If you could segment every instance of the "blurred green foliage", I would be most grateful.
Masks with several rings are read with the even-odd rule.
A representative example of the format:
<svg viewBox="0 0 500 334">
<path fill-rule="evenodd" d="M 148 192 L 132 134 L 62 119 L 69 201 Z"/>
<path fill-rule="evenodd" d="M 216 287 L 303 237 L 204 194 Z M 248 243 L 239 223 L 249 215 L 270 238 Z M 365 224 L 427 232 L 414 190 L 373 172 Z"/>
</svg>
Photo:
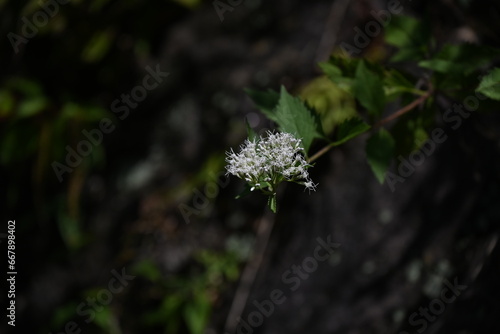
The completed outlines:
<svg viewBox="0 0 500 334">
<path fill-rule="evenodd" d="M 143 74 L 140 64 L 156 61 L 164 36 L 165 28 L 202 4 L 200 0 L 155 0 L 146 2 L 137 0 L 120 1 L 112 0 L 75 0 L 58 6 L 55 14 L 50 16 L 46 24 L 36 26 L 35 36 L 24 36 L 26 20 L 33 24 L 33 16 L 38 12 L 47 13 L 40 1 L 16 1 L 0 0 L 2 23 L 0 30 L 3 36 L 14 34 L 21 37 L 15 45 L 7 37 L 1 40 L 0 62 L 7 65 L 0 70 L 0 164 L 2 175 L 8 175 L 2 194 L 6 195 L 6 206 L 13 211 L 20 210 L 18 217 L 23 217 L 20 230 L 36 229 L 40 226 L 49 227 L 43 232 L 49 235 L 53 257 L 68 259 L 82 250 L 96 239 L 86 223 L 89 213 L 82 209 L 82 190 L 87 176 L 105 169 L 107 162 L 107 138 L 99 145 L 93 147 L 92 152 L 59 183 L 51 167 L 53 161 L 64 162 L 68 146 L 73 147 L 84 138 L 81 130 L 98 128 L 102 118 L 117 119 L 110 111 L 111 102 L 136 84 Z M 207 250 L 198 253 L 193 260 L 198 270 L 165 279 L 155 263 L 146 261 L 136 265 L 137 274 L 156 286 L 164 294 L 158 307 L 148 301 L 147 307 L 140 311 L 141 326 L 161 328 L 167 333 L 174 333 L 182 327 L 188 328 L 190 333 L 200 334 L 209 320 L 213 304 L 227 283 L 235 281 L 238 277 L 240 260 L 230 251 L 218 253 Z M 167 195 L 172 202 L 184 201 L 192 189 L 206 183 L 223 167 L 224 157 L 219 153 L 208 161 L 199 174 L 184 181 Z M 38 326 L 49 331 L 60 328 L 76 316 L 75 311 L 79 303 L 99 291 L 98 286 L 67 298 L 67 302 L 57 308 L 49 322 Z M 123 315 L 113 302 L 97 314 L 91 326 L 104 333 L 119 333 L 118 318 Z M 60 235 L 55 237 L 50 231 L 54 231 Z M 162 95 L 160 88 L 155 94 Z"/>
<path fill-rule="evenodd" d="M 142 310 L 140 317 L 144 326 L 148 327 L 162 325 L 165 333 L 173 334 L 182 332 L 181 328 L 187 328 L 191 334 L 202 334 L 208 324 L 213 306 L 218 301 L 220 295 L 229 283 L 236 281 L 239 276 L 239 266 L 240 260 L 233 252 L 216 252 L 208 250 L 202 250 L 195 255 L 194 259 L 201 269 L 186 276 L 176 276 L 165 279 L 153 262 L 145 260 L 135 266 L 134 271 L 137 275 L 155 283 L 155 294 L 161 296 L 161 302 L 158 308 Z"/>
</svg>

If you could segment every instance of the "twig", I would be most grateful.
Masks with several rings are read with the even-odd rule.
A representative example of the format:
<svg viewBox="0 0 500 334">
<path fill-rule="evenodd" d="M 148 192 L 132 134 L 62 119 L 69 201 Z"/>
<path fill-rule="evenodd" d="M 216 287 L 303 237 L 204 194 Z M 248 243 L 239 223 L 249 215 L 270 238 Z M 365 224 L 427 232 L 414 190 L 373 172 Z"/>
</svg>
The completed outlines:
<svg viewBox="0 0 500 334">
<path fill-rule="evenodd" d="M 265 251 L 267 247 L 275 221 L 275 216 L 271 211 L 267 210 L 260 222 L 257 233 L 254 253 L 252 258 L 245 267 L 243 272 L 229 312 L 226 321 L 225 328 L 225 332 L 230 333 L 234 333 L 236 329 L 238 321 L 242 314 L 246 305 L 250 291 L 263 260 Z"/>
<path fill-rule="evenodd" d="M 394 113 L 387 117 L 374 124 L 372 128 L 375 129 L 380 127 L 403 115 L 408 112 L 422 103 L 429 97 L 432 95 L 433 91 L 432 89 L 429 89 L 426 93 L 415 100 L 411 103 L 400 109 Z"/>
<path fill-rule="evenodd" d="M 328 145 L 324 147 L 308 159 L 308 163 L 312 163 L 313 162 L 326 153 L 333 147 L 332 145 Z"/>
<path fill-rule="evenodd" d="M 407 113 L 422 103 L 433 94 L 432 86 L 426 93 L 415 100 L 411 103 L 400 109 L 394 113 L 376 123 L 372 127 L 372 129 L 376 129 Z M 329 151 L 333 146 L 330 144 L 321 149 L 307 160 L 311 163 L 319 158 Z"/>
</svg>

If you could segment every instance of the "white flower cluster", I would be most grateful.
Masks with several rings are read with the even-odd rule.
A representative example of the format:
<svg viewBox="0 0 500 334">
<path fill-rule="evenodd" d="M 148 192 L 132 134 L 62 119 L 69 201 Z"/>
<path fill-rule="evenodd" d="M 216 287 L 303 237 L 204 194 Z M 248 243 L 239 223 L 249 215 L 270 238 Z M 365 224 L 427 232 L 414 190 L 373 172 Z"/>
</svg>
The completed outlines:
<svg viewBox="0 0 500 334">
<path fill-rule="evenodd" d="M 271 193 L 275 193 L 277 185 L 282 181 L 289 181 L 298 183 L 303 185 L 310 190 L 315 190 L 316 186 L 309 177 L 307 170 L 311 165 L 307 163 L 304 157 L 301 153 L 304 149 L 301 145 L 301 140 L 288 133 L 275 133 L 268 131 L 266 137 L 261 137 L 256 140 L 246 140 L 242 146 L 240 153 L 236 154 L 233 150 L 226 152 L 227 156 L 227 174 L 232 174 L 248 182 L 252 186 L 251 190 L 268 188 Z"/>
</svg>

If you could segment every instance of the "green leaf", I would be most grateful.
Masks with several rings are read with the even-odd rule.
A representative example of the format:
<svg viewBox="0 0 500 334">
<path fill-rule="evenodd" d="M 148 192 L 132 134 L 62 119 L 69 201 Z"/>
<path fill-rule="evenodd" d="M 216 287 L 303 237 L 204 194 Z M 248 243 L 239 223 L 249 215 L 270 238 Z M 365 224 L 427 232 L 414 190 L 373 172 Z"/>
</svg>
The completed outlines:
<svg viewBox="0 0 500 334">
<path fill-rule="evenodd" d="M 110 331 L 112 320 L 112 313 L 110 308 L 108 305 L 104 305 L 99 312 L 96 312 L 94 321 L 100 328 L 109 333 Z"/>
<path fill-rule="evenodd" d="M 9 116 L 12 112 L 15 104 L 14 96 L 13 95 L 10 91 L 6 90 L 0 90 L 0 118 L 3 117 Z"/>
<path fill-rule="evenodd" d="M 83 232 L 80 223 L 77 219 L 72 218 L 65 213 L 61 210 L 59 213 L 59 218 L 57 222 L 61 236 L 66 245 L 69 250 L 75 250 L 79 248 L 83 243 Z"/>
<path fill-rule="evenodd" d="M 366 124 L 362 119 L 356 117 L 345 121 L 339 126 L 338 131 L 337 140 L 330 145 L 332 146 L 337 146 L 365 132 L 370 129 L 370 125 Z"/>
<path fill-rule="evenodd" d="M 180 322 L 182 320 L 181 315 L 183 304 L 185 299 L 183 295 L 179 293 L 173 294 L 167 294 L 158 308 L 149 312 L 142 316 L 142 322 L 148 326 L 159 324 L 163 324 L 166 332 L 171 333 L 177 333 Z"/>
<path fill-rule="evenodd" d="M 424 58 L 428 50 L 428 47 L 431 41 L 430 25 L 423 21 L 420 21 L 414 18 L 406 16 L 393 16 L 390 23 L 385 29 L 385 38 L 387 43 L 399 48 L 398 52 L 390 59 L 394 62 L 413 60 L 420 60 Z"/>
<path fill-rule="evenodd" d="M 418 94 L 424 94 L 424 92 L 414 88 L 415 85 L 411 82 L 400 72 L 394 69 L 390 69 L 386 74 L 384 78 L 384 90 L 386 98 L 386 101 L 392 101 L 400 96 L 405 93 Z"/>
<path fill-rule="evenodd" d="M 312 143 L 315 138 L 324 138 L 322 128 L 319 117 L 306 107 L 300 99 L 291 95 L 287 92 L 285 87 L 282 86 L 279 103 L 274 114 L 281 131 L 284 132 L 290 133 L 301 139 L 306 155 Z"/>
<path fill-rule="evenodd" d="M 417 115 L 410 113 L 402 116 L 391 129 L 391 134 L 395 141 L 395 151 L 394 156 L 407 156 L 414 151 L 419 150 L 421 146 L 428 138 L 428 133 L 427 128 L 435 127 L 435 125 L 429 122 L 426 118 L 428 118 L 426 110 L 424 110 Z"/>
<path fill-rule="evenodd" d="M 376 177 L 381 184 L 384 182 L 386 171 L 389 166 L 394 154 L 395 141 L 387 130 L 382 128 L 370 137 L 367 142 L 366 147 L 367 160 L 373 171 Z"/>
<path fill-rule="evenodd" d="M 490 64 L 494 58 L 500 55 L 500 51 L 489 47 L 481 46 L 470 44 L 461 44 L 459 45 L 445 45 L 432 59 L 420 61 L 419 66 L 430 69 L 437 72 L 449 75 L 452 74 L 461 77 L 469 75 L 486 65 Z"/>
<path fill-rule="evenodd" d="M 319 65 L 326 74 L 331 77 L 335 77 L 340 75 L 344 77 L 349 77 L 354 78 L 357 67 L 361 59 L 342 56 L 340 55 L 334 55 L 329 58 L 328 63 L 319 63 Z"/>
<path fill-rule="evenodd" d="M 320 116 L 323 130 L 327 135 L 331 134 L 336 127 L 344 121 L 357 115 L 356 104 L 354 97 L 329 79 L 328 77 L 322 76 L 311 81 L 300 91 L 300 96 L 303 101 Z"/>
<path fill-rule="evenodd" d="M 210 314 L 211 308 L 210 302 L 207 297 L 206 294 L 200 291 L 194 295 L 195 299 L 191 302 L 186 305 L 184 309 L 184 319 L 189 330 L 190 334 L 203 334 Z"/>
<path fill-rule="evenodd" d="M 461 70 L 461 64 L 457 63 L 452 60 L 438 59 L 430 59 L 432 60 L 427 60 L 421 61 L 417 64 L 421 67 L 426 68 L 433 70 L 437 72 L 446 73 L 451 73 L 455 72 L 455 73 Z"/>
<path fill-rule="evenodd" d="M 323 71 L 333 83 L 334 83 L 340 88 L 348 92 L 352 92 L 352 87 L 357 67 L 361 60 L 360 59 L 343 57 L 341 56 L 331 56 L 328 62 L 318 64 Z"/>
<path fill-rule="evenodd" d="M 272 194 L 274 195 L 270 195 L 268 199 L 268 205 L 272 212 L 275 213 L 277 212 L 277 201 L 276 194 Z"/>
<path fill-rule="evenodd" d="M 20 118 L 25 118 L 33 116 L 39 113 L 45 109 L 48 105 L 48 103 L 47 99 L 41 96 L 38 96 L 24 101 L 20 104 L 18 108 L 17 115 Z"/>
<path fill-rule="evenodd" d="M 154 262 L 148 259 L 141 261 L 135 265 L 132 269 L 132 270 L 136 275 L 144 277 L 148 279 L 153 282 L 156 282 L 162 278 L 162 275 L 157 266 Z"/>
<path fill-rule="evenodd" d="M 483 94 L 488 97 L 495 100 L 500 100 L 500 68 L 494 68 L 489 74 L 483 77 L 476 91 Z"/>
<path fill-rule="evenodd" d="M 432 59 L 420 61 L 417 65 L 434 71 L 434 86 L 439 90 L 448 90 L 447 94 L 457 99 L 462 99 L 466 97 L 468 93 L 462 96 L 460 93 L 464 87 L 475 85 L 477 81 L 476 76 L 482 68 L 490 65 L 494 59 L 500 55 L 500 51 L 489 47 L 467 44 L 459 45 L 445 45 Z"/>
<path fill-rule="evenodd" d="M 332 77 L 334 78 L 340 76 L 342 76 L 342 70 L 337 66 L 330 62 L 322 62 L 318 63 L 319 66 L 322 70 L 328 77 Z"/>
<path fill-rule="evenodd" d="M 356 70 L 356 79 L 353 85 L 353 92 L 355 96 L 361 104 L 364 107 L 372 114 L 378 117 L 382 114 L 385 106 L 385 94 L 383 88 L 383 82 L 380 76 L 367 68 L 364 61 L 360 61 Z"/>
<path fill-rule="evenodd" d="M 115 34 L 111 31 L 104 31 L 96 32 L 87 44 L 82 53 L 82 57 L 83 61 L 90 63 L 94 63 L 100 61 L 108 52 L 111 46 Z"/>
<path fill-rule="evenodd" d="M 275 115 L 273 111 L 277 105 L 279 101 L 280 97 L 279 93 L 272 90 L 266 92 L 262 92 L 249 89 L 245 89 L 245 91 L 249 97 L 250 97 L 261 112 L 272 121 L 276 122 Z"/>
</svg>

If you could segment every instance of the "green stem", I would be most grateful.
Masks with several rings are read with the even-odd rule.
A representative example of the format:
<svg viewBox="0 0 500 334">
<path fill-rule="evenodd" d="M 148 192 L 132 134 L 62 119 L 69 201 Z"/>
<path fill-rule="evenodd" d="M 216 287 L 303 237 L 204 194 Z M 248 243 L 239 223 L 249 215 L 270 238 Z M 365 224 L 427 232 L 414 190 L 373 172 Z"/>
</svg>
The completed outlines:
<svg viewBox="0 0 500 334">
<path fill-rule="evenodd" d="M 328 145 L 324 147 L 308 159 L 308 163 L 312 163 L 313 162 L 326 153 L 334 146 Z"/>
</svg>

